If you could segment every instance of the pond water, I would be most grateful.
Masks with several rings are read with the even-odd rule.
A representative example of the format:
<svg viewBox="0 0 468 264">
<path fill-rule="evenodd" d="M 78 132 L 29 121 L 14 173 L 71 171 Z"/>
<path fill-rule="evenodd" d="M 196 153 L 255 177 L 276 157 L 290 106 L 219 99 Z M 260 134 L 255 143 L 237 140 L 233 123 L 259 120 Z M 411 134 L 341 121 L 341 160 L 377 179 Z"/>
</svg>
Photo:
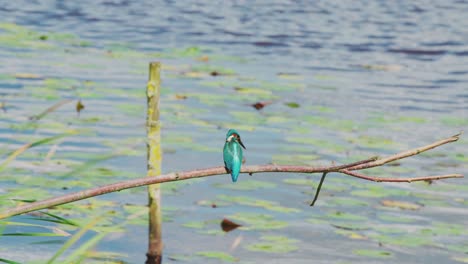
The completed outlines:
<svg viewBox="0 0 468 264">
<path fill-rule="evenodd" d="M 181 171 L 222 165 L 222 148 L 227 130 L 232 127 L 238 130 L 246 147 L 246 164 L 284 164 L 325 165 L 355 161 L 377 155 L 384 156 L 448 137 L 468 128 L 468 3 L 464 1 L 337 1 L 315 2 L 273 1 L 254 3 L 245 1 L 197 3 L 189 1 L 38 1 L 4 2 L 0 8 L 0 155 L 0 209 L 4 210 L 27 200 L 42 199 L 116 181 L 144 176 L 146 172 L 145 90 L 149 61 L 161 61 L 163 65 L 161 106 L 163 158 L 163 172 Z M 164 262 L 209 263 L 229 262 L 248 263 L 409 263 L 468 263 L 468 182 L 466 178 L 437 181 L 432 183 L 372 183 L 337 174 L 329 174 L 315 208 L 309 206 L 320 175 L 261 173 L 253 176 L 241 175 L 236 185 L 225 175 L 163 185 L 163 222 Z M 87 252 L 85 263 L 143 263 L 147 247 L 147 222 L 144 216 L 132 217 L 134 213 L 144 212 L 147 201 L 146 188 L 138 188 L 54 208 L 47 212 L 70 220 L 80 227 L 45 220 L 36 215 L 17 216 L 1 221 L 0 258 L 27 263 L 42 263 L 51 258 L 69 238 L 94 219 L 101 217 L 62 257 L 63 261 L 79 249 Z M 408 177 L 468 172 L 468 141 L 464 134 L 459 141 L 389 166 L 365 171 L 371 176 Z M 26 144 L 57 135 L 62 137 L 29 149 L 11 161 L 7 159 L 11 152 Z M 218 226 L 224 217 L 241 224 L 240 228 L 225 234 Z M 47 108 L 67 99 L 59 108 L 40 116 Z M 257 102 L 272 103 L 257 111 L 251 105 Z M 78 114 L 75 106 L 80 98 L 85 108 Z"/>
</svg>

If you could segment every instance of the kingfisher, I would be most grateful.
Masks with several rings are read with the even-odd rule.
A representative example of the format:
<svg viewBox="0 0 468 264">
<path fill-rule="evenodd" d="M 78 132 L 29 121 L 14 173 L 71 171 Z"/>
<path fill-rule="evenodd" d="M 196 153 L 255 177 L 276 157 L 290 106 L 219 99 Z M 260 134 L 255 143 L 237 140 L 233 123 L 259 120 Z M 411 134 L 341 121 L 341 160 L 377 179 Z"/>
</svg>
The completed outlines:
<svg viewBox="0 0 468 264">
<path fill-rule="evenodd" d="M 225 167 L 230 174 L 233 182 L 237 181 L 241 167 L 243 159 L 243 153 L 242 148 L 246 149 L 241 140 L 239 133 L 235 129 L 230 129 L 227 133 L 226 137 L 226 141 L 223 150 L 223 155 Z"/>
</svg>

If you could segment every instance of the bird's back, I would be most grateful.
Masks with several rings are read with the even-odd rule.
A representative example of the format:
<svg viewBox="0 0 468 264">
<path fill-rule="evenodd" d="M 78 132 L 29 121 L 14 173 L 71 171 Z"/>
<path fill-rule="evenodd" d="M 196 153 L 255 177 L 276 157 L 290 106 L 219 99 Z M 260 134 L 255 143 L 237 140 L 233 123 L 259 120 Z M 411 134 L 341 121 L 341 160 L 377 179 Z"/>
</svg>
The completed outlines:
<svg viewBox="0 0 468 264">
<path fill-rule="evenodd" d="M 241 147 L 237 142 L 226 142 L 225 147 L 224 145 L 223 153 L 225 165 L 230 171 L 231 173 L 232 179 L 234 182 L 237 181 L 238 175 L 239 175 L 242 162 L 242 155 L 243 155 Z"/>
</svg>

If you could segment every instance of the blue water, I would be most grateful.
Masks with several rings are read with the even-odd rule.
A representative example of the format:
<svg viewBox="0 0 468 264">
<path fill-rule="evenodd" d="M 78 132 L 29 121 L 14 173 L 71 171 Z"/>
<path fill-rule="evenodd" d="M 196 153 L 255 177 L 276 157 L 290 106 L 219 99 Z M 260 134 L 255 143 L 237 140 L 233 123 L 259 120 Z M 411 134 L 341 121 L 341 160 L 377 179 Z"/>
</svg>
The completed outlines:
<svg viewBox="0 0 468 264">
<path fill-rule="evenodd" d="M 147 63 L 152 60 L 162 60 L 163 64 L 189 70 L 193 59 L 138 57 L 124 61 L 99 59 L 103 51 L 119 45 L 140 52 L 154 53 L 200 46 L 210 56 L 226 56 L 220 66 L 233 69 L 248 87 L 264 82 L 280 86 L 293 83 L 296 88 L 272 89 L 277 101 L 259 113 L 264 122 L 238 120 L 236 112 L 258 113 L 248 106 L 258 100 L 226 100 L 220 104 L 205 103 L 190 97 L 186 101 L 176 102 L 168 96 L 162 103 L 163 135 L 191 136 L 195 142 L 220 152 L 182 149 L 177 143 L 167 143 L 163 172 L 221 165 L 221 151 L 227 126 L 246 125 L 255 129 L 240 129 L 245 146 L 248 164 L 272 163 L 272 157 L 293 145 L 307 150 L 306 154 L 319 155 L 318 164 L 355 160 L 375 154 L 384 155 L 427 144 L 467 129 L 466 122 L 449 123 L 451 119 L 468 120 L 468 1 L 319 1 L 315 2 L 277 1 L 254 2 L 243 1 L 199 3 L 188 1 L 11 1 L 0 4 L 0 22 L 15 23 L 36 31 L 70 33 L 92 44 L 81 52 L 65 46 L 62 50 L 48 50 L 43 53 L 20 47 L 0 47 L 0 73 L 9 74 L 33 72 L 44 76 L 96 81 L 104 84 L 103 88 L 117 87 L 131 90 L 144 88 Z M 216 177 L 185 187 L 181 194 L 164 196 L 163 206 L 179 208 L 174 221 L 164 225 L 165 257 L 176 254 L 191 255 L 198 251 L 228 251 L 234 239 L 241 235 L 244 245 L 257 240 L 259 235 L 278 234 L 300 240 L 299 250 L 293 253 L 273 255 L 248 251 L 240 247 L 230 253 L 244 263 L 311 263 L 357 262 L 362 263 L 456 263 L 455 257 L 466 257 L 466 253 L 456 253 L 440 248 L 409 248 L 390 246 L 383 248 L 395 254 L 391 259 L 376 259 L 353 256 L 351 250 L 367 248 L 380 249 L 375 240 L 353 240 L 336 234 L 331 226 L 315 226 L 304 220 L 325 215 L 331 211 L 346 208 L 327 206 L 327 199 L 346 194 L 367 184 L 357 180 L 342 193 L 325 188 L 317 208 L 311 209 L 305 204 L 310 198 L 309 190 L 282 184 L 282 178 L 303 177 L 260 173 L 255 179 L 274 182 L 278 187 L 250 192 L 219 189 L 214 185 L 228 183 L 228 177 Z M 218 194 L 239 195 L 275 201 L 284 206 L 304 210 L 298 214 L 276 214 L 277 219 L 288 221 L 291 225 L 280 231 L 230 233 L 224 236 L 202 235 L 180 225 L 190 221 L 208 221 L 241 212 L 266 212 L 257 208 L 233 205 L 216 209 L 197 206 L 196 201 L 214 199 Z M 110 94 L 106 97 L 86 100 L 85 118 L 97 113 L 110 123 L 98 125 L 97 133 L 86 138 L 78 137 L 64 143 L 63 150 L 106 152 L 105 140 L 118 144 L 121 138 L 144 137 L 144 112 L 130 118 L 115 111 L 115 103 L 144 104 L 140 99 Z M 400 213 L 420 221 L 405 228 L 412 230 L 440 222 L 468 225 L 467 194 L 463 190 L 425 189 L 418 185 L 384 184 L 385 188 L 394 188 L 433 195 L 448 203 L 443 206 L 427 205 L 418 212 L 405 211 Z M 460 142 L 440 150 L 448 154 L 439 165 L 434 158 L 411 159 L 402 163 L 413 169 L 400 176 L 413 176 L 468 172 L 467 165 L 461 161 L 454 163 L 453 155 L 461 153 L 467 156 L 465 135 Z M 100 250 L 121 252 L 128 263 L 142 263 L 145 258 L 147 229 L 140 226 L 129 226 L 125 233 L 113 235 L 98 245 Z M 11 105 L 7 113 L 19 115 L 18 122 L 26 120 L 28 114 L 43 110 L 52 104 L 17 94 L 19 88 L 35 84 L 34 80 L 2 81 L 0 93 Z M 235 97 L 232 87 L 208 87 L 202 82 L 215 80 L 174 78 L 170 68 L 163 70 L 163 86 L 173 93 L 212 93 Z M 43 251 L 56 252 L 48 245 L 33 246 L 28 239 L 7 240 L 1 237 L 0 257 L 21 261 L 31 260 Z M 145 174 L 145 155 L 114 160 L 110 164 L 141 175 Z M 206 127 L 173 121 L 175 105 L 185 105 L 194 110 L 193 117 L 207 123 Z M 324 147 L 293 144 L 285 139 L 293 137 L 313 138 L 341 144 L 345 150 L 333 151 Z M 352 212 L 372 219 L 367 225 L 378 225 L 377 216 L 389 209 L 379 206 L 379 199 L 369 198 L 370 205 Z M 391 139 L 395 144 L 387 148 L 367 149 L 352 139 L 368 135 Z M 113 194 L 102 199 L 117 201 L 117 206 L 127 203 L 145 204 L 146 195 L 143 189 L 126 197 Z M 23 145 L 15 140 L 16 134 L 5 127 L 12 121 L 0 121 L 0 142 L 13 148 Z M 368 124 L 370 118 L 396 118 L 423 118 L 424 122 Z M 439 241 L 440 245 L 459 243 L 466 246 L 467 233 Z M 354 122 L 349 130 L 343 131 L 332 127 L 334 120 Z M 331 126 L 315 124 L 306 120 L 322 116 L 330 120 Z M 450 184 L 467 185 L 467 179 L 445 181 Z M 296 109 L 285 106 L 284 102 L 296 102 L 301 106 Z M 287 118 L 285 122 L 267 122 L 276 116 Z M 278 78 L 282 74 L 299 77 L 290 81 Z M 8 182 L 4 186 L 19 188 L 20 184 Z M 334 111 L 323 113 L 316 107 L 325 107 Z M 14 243 L 19 250 L 14 252 L 7 246 Z M 203 259 L 195 259 L 190 262 L 208 263 Z M 239 181 L 252 179 L 242 174 Z M 76 65 L 96 65 L 81 68 Z M 400 211 L 389 211 L 399 216 Z"/>
</svg>

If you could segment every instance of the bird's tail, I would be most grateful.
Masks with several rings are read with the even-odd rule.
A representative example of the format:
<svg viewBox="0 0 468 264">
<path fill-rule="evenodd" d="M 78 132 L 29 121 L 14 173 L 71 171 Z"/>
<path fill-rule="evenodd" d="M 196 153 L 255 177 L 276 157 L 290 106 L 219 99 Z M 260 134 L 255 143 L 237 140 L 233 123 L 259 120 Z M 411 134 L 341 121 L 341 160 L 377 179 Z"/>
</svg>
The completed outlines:
<svg viewBox="0 0 468 264">
<path fill-rule="evenodd" d="M 239 175 L 240 169 L 233 169 L 231 172 L 231 177 L 233 182 L 237 182 L 238 177 Z"/>
</svg>

